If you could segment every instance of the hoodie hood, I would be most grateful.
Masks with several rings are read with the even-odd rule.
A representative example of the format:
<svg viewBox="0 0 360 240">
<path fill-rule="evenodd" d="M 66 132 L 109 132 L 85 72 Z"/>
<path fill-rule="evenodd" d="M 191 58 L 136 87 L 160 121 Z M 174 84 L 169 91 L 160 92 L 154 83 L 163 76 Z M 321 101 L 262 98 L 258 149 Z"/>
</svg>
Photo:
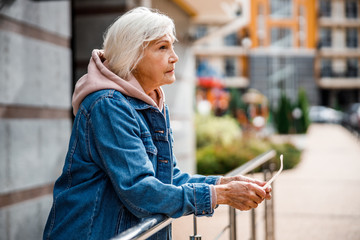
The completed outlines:
<svg viewBox="0 0 360 240">
<path fill-rule="evenodd" d="M 73 95 L 72 99 L 73 113 L 75 116 L 77 112 L 81 103 L 86 96 L 96 91 L 106 89 L 113 89 L 118 91 L 125 95 L 141 100 L 152 106 L 157 107 L 161 111 L 162 111 L 165 99 L 163 91 L 160 87 L 156 89 L 148 95 L 144 91 L 140 84 L 134 76 L 130 75 L 129 79 L 125 80 L 121 78 L 110 70 L 108 66 L 107 62 L 103 55 L 103 50 L 93 50 L 89 65 L 88 66 L 88 73 L 84 75 L 77 81 Z"/>
</svg>

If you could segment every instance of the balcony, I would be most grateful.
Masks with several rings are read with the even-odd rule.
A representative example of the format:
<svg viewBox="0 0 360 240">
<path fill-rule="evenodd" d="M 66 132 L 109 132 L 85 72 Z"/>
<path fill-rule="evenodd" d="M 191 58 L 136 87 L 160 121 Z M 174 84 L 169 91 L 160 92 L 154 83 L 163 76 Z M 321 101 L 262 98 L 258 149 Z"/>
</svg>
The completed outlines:
<svg viewBox="0 0 360 240">
<path fill-rule="evenodd" d="M 360 79 L 359 72 L 357 68 L 348 68 L 347 72 L 337 73 L 333 72 L 331 68 L 329 67 L 323 67 L 320 73 L 320 77 L 318 81 L 318 83 L 319 87 L 329 89 L 349 89 L 360 88 Z"/>
<path fill-rule="evenodd" d="M 339 48 L 327 47 L 323 47 L 318 50 L 318 55 L 321 57 L 352 57 L 357 58 L 355 57 L 360 57 L 360 49 L 358 48 Z"/>
<path fill-rule="evenodd" d="M 359 27 L 360 25 L 360 20 L 359 18 L 355 18 L 337 17 L 320 17 L 318 21 L 319 27 Z"/>
<path fill-rule="evenodd" d="M 360 78 L 349 78 L 339 77 L 335 78 L 325 77 L 324 78 L 320 78 L 318 81 L 318 85 L 320 88 L 327 89 L 360 89 Z"/>
</svg>

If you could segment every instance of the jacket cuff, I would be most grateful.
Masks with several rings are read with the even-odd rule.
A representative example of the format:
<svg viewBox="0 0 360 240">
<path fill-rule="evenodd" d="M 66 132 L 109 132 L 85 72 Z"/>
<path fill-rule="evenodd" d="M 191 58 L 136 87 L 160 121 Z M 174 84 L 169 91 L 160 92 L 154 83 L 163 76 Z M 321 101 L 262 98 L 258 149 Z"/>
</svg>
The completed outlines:
<svg viewBox="0 0 360 240">
<path fill-rule="evenodd" d="M 194 184 L 195 205 L 195 215 L 198 216 L 212 216 L 214 212 L 214 208 L 212 206 L 212 191 L 210 185 L 206 184 Z"/>
<path fill-rule="evenodd" d="M 207 176 L 205 180 L 205 183 L 213 185 L 217 185 L 220 180 L 221 176 Z"/>
</svg>

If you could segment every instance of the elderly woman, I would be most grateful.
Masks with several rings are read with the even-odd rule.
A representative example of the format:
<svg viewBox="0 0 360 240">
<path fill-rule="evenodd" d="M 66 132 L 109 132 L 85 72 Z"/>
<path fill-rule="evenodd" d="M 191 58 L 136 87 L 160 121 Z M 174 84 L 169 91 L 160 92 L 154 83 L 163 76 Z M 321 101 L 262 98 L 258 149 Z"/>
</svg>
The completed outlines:
<svg viewBox="0 0 360 240">
<path fill-rule="evenodd" d="M 162 214 L 175 218 L 190 214 L 201 216 L 211 216 L 217 204 L 227 204 L 241 210 L 246 210 L 257 207 L 265 198 L 270 199 L 271 188 L 263 189 L 265 182 L 240 176 L 230 178 L 215 176 L 190 175 L 179 170 L 173 151 L 173 141 L 168 109 L 164 102 L 164 93 L 160 86 L 175 82 L 175 64 L 178 60 L 173 47 L 175 36 L 174 23 L 169 17 L 146 8 L 137 8 L 123 15 L 107 31 L 104 42 L 104 50 L 93 50 L 87 73 L 77 82 L 73 96 L 73 109 L 75 117 L 67 155 L 62 174 L 55 183 L 52 208 L 44 232 L 44 239 L 108 239 L 140 222 L 141 220 L 154 214 Z M 150 239 L 171 239 L 171 228 L 167 226 Z"/>
</svg>

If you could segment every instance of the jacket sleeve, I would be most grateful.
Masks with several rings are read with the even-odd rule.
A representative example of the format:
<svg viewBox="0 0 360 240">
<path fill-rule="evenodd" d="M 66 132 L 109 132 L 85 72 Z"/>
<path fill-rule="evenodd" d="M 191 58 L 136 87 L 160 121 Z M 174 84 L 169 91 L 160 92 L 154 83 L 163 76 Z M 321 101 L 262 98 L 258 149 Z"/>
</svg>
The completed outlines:
<svg viewBox="0 0 360 240">
<path fill-rule="evenodd" d="M 174 161 L 173 174 L 173 184 L 177 186 L 187 183 L 206 183 L 212 185 L 216 185 L 217 181 L 219 180 L 221 176 L 207 176 L 195 174 L 196 175 L 191 175 L 187 173 L 183 173 L 177 166 L 177 161 L 175 156 L 173 156 Z"/>
<path fill-rule="evenodd" d="M 174 218 L 193 213 L 196 215 L 213 215 L 213 210 L 211 202 L 211 193 L 210 186 L 206 182 L 198 183 L 189 181 L 179 185 L 164 184 L 155 178 L 155 171 L 146 151 L 145 147 L 141 139 L 141 132 L 139 124 L 136 117 L 136 112 L 125 99 L 103 98 L 95 103 L 92 108 L 89 121 L 89 137 L 93 137 L 96 147 L 90 151 L 96 151 L 100 158 L 98 164 L 108 175 L 119 198 L 128 209 L 136 216 L 140 218 L 148 217 L 153 214 L 163 214 Z"/>
</svg>

